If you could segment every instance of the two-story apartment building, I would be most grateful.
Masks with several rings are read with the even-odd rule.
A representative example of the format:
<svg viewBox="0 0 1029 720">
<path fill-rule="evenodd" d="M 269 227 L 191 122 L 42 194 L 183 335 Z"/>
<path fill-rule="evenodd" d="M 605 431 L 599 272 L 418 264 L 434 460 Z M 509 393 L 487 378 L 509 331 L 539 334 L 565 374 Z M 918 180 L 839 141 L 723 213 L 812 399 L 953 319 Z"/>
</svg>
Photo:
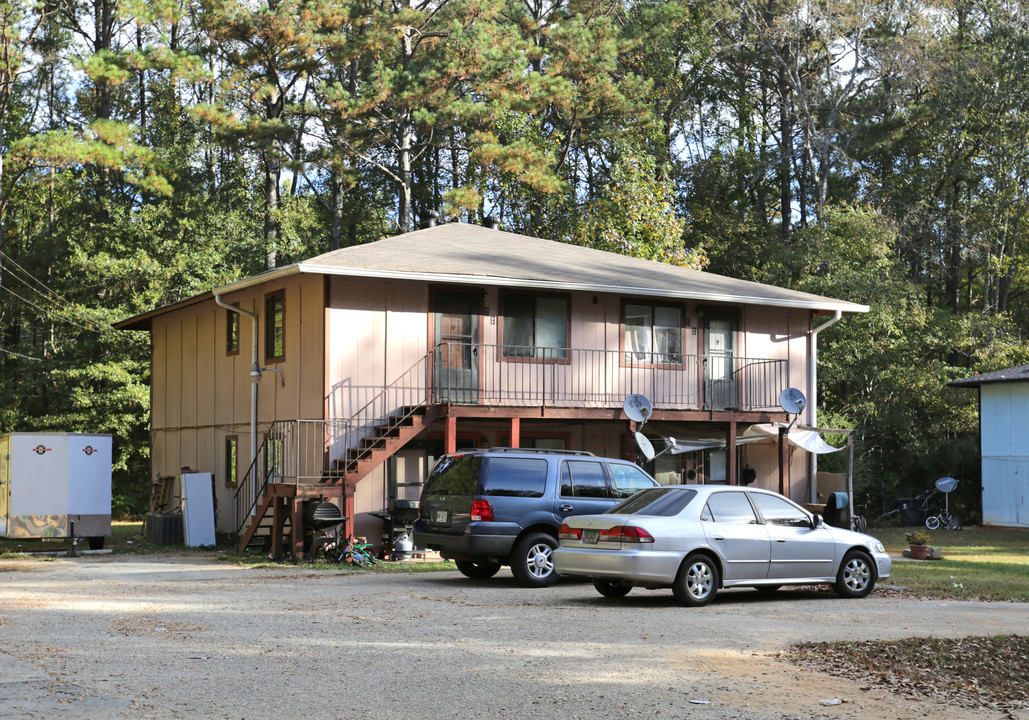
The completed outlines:
<svg viewBox="0 0 1029 720">
<path fill-rule="evenodd" d="M 795 386 L 813 399 L 816 318 L 868 311 L 867 306 L 462 223 L 451 223 L 336 251 L 250 278 L 120 322 L 120 328 L 152 333 L 152 459 L 154 476 L 173 475 L 183 467 L 215 473 L 219 531 L 236 532 L 244 544 L 264 516 L 273 516 L 276 534 L 301 525 L 304 500 L 341 498 L 350 531 L 376 539 L 381 521 L 376 515 L 394 498 L 417 498 L 419 485 L 438 455 L 461 447 L 502 446 L 567 448 L 641 460 L 621 404 L 633 392 L 647 396 L 655 409 L 644 429 L 659 452 L 671 436 L 688 451 L 658 456 L 648 468 L 662 482 L 736 483 L 756 476 L 756 485 L 777 488 L 804 503 L 812 493 L 807 451 L 781 452 L 774 435 L 755 432 L 756 426 L 792 420 L 778 405 L 780 391 Z M 301 550 L 299 531 L 292 536 L 294 552 Z"/>
</svg>

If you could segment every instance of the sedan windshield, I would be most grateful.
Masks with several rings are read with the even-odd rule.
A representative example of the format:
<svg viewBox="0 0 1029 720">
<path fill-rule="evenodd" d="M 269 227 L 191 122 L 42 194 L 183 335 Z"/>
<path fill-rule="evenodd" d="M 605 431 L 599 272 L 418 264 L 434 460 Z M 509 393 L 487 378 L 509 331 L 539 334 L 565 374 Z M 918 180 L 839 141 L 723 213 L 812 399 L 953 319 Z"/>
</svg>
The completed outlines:
<svg viewBox="0 0 1029 720">
<path fill-rule="evenodd" d="M 689 504 L 696 495 L 696 490 L 670 487 L 661 487 L 642 491 L 619 504 L 607 511 L 608 514 L 627 514 L 670 517 L 678 514 Z"/>
</svg>

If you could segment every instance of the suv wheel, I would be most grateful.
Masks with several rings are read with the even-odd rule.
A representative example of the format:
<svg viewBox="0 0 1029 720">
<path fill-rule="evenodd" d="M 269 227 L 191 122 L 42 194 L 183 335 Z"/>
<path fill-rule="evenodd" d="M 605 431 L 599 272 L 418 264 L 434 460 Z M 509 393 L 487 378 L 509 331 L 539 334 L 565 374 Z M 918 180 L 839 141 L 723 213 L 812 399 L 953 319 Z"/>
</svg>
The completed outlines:
<svg viewBox="0 0 1029 720">
<path fill-rule="evenodd" d="M 456 565 L 457 569 L 464 575 L 469 578 L 476 579 L 487 579 L 492 577 L 501 569 L 501 564 L 487 561 L 483 562 L 467 561 L 457 560 Z"/>
<path fill-rule="evenodd" d="M 547 533 L 538 532 L 528 534 L 515 544 L 509 561 L 512 572 L 519 584 L 526 587 L 546 587 L 554 584 L 558 578 L 553 567 L 552 552 L 557 546 L 557 540 Z"/>
</svg>

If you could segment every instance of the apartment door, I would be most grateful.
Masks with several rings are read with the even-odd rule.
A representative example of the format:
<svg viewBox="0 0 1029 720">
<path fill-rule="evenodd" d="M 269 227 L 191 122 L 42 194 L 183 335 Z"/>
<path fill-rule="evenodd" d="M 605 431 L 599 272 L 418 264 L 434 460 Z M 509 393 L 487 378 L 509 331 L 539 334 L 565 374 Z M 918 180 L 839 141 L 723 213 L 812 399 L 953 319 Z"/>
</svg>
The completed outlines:
<svg viewBox="0 0 1029 720">
<path fill-rule="evenodd" d="M 736 350 L 735 343 L 737 324 L 736 316 L 725 314 L 710 314 L 705 317 L 705 403 L 713 410 L 735 409 L 739 408 L 736 364 Z"/>
<path fill-rule="evenodd" d="M 478 372 L 478 359 L 480 298 L 476 294 L 455 292 L 440 292 L 435 295 L 434 311 L 435 325 L 434 391 L 437 401 L 461 404 L 474 404 L 478 402 L 479 377 Z"/>
</svg>

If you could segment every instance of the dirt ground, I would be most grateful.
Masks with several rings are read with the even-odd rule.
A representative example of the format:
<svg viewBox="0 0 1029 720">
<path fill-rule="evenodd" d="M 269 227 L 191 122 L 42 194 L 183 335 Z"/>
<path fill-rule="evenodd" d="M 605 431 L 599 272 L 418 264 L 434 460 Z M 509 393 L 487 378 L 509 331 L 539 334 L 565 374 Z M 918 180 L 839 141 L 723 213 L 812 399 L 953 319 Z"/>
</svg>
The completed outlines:
<svg viewBox="0 0 1029 720">
<path fill-rule="evenodd" d="M 490 581 L 471 581 L 456 573 L 357 575 L 331 571 L 242 568 L 208 556 L 116 556 L 0 561 L 0 718 L 347 718 L 435 720 L 445 718 L 664 718 L 747 719 L 826 718 L 920 718 L 941 712 L 952 718 L 1029 720 L 1029 712 L 1010 714 L 945 706 L 799 668 L 777 657 L 790 642 L 1018 633 L 1029 634 L 1029 611 L 1024 604 L 916 601 L 880 591 L 863 600 L 841 600 L 827 590 L 783 590 L 769 597 L 746 589 L 725 592 L 709 607 L 688 610 L 675 605 L 669 592 L 636 590 L 621 600 L 602 599 L 588 583 L 563 582 L 545 591 L 518 588 L 506 570 Z"/>
</svg>

